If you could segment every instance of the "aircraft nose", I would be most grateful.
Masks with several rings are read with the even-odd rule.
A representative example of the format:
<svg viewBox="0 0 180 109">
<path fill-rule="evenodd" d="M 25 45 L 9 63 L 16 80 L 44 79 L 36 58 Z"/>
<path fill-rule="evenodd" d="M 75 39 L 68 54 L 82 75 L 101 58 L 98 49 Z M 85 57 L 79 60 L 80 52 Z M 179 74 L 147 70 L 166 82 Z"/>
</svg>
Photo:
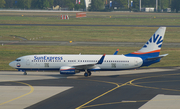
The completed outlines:
<svg viewBox="0 0 180 109">
<path fill-rule="evenodd" d="M 13 60 L 12 62 L 8 63 L 10 64 L 8 65 L 12 67 L 15 68 L 15 64 Z"/>
</svg>

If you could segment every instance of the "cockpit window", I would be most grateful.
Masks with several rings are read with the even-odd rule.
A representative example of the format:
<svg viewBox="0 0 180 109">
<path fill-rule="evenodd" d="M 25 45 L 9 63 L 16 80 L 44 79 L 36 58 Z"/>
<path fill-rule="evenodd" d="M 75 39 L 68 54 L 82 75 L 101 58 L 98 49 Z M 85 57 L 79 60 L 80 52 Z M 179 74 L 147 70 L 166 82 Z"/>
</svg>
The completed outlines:
<svg viewBox="0 0 180 109">
<path fill-rule="evenodd" d="M 16 61 L 21 61 L 21 59 L 16 59 Z"/>
</svg>

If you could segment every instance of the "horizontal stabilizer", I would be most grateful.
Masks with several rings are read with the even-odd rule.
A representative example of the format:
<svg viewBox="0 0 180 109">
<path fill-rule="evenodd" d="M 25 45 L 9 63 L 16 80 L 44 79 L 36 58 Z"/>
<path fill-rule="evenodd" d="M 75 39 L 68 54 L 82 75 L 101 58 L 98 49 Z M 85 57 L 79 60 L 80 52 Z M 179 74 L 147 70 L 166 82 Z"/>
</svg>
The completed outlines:
<svg viewBox="0 0 180 109">
<path fill-rule="evenodd" d="M 159 57 L 147 58 L 147 60 L 153 60 L 157 59 L 162 58 L 168 55 L 169 54 L 164 54 L 162 55 L 157 56 Z"/>
</svg>

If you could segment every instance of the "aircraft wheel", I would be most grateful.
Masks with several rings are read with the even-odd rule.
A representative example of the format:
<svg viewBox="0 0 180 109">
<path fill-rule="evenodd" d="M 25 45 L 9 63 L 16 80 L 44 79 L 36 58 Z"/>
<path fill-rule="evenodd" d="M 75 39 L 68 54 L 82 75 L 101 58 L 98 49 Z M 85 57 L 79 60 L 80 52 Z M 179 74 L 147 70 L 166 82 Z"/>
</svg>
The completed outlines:
<svg viewBox="0 0 180 109">
<path fill-rule="evenodd" d="M 88 77 L 89 75 L 86 71 L 84 74 L 85 77 Z"/>
<path fill-rule="evenodd" d="M 88 71 L 89 76 L 91 76 L 91 71 Z"/>
</svg>

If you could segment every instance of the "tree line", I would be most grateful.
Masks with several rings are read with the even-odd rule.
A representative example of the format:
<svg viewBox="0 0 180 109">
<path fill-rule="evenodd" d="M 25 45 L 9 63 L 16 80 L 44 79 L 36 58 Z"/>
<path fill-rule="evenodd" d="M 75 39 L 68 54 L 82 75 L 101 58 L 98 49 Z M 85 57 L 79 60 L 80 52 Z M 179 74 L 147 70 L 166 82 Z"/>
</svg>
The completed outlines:
<svg viewBox="0 0 180 109">
<path fill-rule="evenodd" d="M 70 10 L 74 9 L 77 10 L 81 9 L 85 9 L 85 5 L 84 0 L 81 0 L 81 3 L 79 4 L 77 3 L 76 5 L 76 0 L 0 0 L 0 8 L 11 9 L 45 9 L 52 8 L 52 6 L 54 6 L 58 5 L 63 8 L 67 8 Z M 91 0 L 91 5 L 89 9 L 89 10 L 93 11 L 97 11 L 104 10 L 104 8 L 107 4 L 108 6 L 110 1 L 111 1 L 115 2 L 121 6 L 121 8 L 126 9 L 128 9 L 128 0 Z M 173 10 L 175 9 L 177 13 L 180 9 L 180 0 L 158 0 L 158 9 L 163 9 L 170 8 Z M 141 0 L 141 7 L 156 7 L 156 0 Z M 139 9 L 139 0 L 129 0 L 129 8 L 135 9 Z M 131 7 L 130 2 L 133 1 L 133 6 Z M 77 0 L 78 3 L 79 0 Z"/>
<path fill-rule="evenodd" d="M 0 8 L 11 9 L 46 9 L 54 7 L 52 6 L 56 6 L 58 5 L 63 8 L 65 7 L 71 10 L 72 8 L 73 10 L 73 8 L 77 10 L 82 9 L 86 8 L 85 7 L 84 0 L 81 0 L 81 4 L 76 4 L 76 0 L 0 0 Z"/>
</svg>

